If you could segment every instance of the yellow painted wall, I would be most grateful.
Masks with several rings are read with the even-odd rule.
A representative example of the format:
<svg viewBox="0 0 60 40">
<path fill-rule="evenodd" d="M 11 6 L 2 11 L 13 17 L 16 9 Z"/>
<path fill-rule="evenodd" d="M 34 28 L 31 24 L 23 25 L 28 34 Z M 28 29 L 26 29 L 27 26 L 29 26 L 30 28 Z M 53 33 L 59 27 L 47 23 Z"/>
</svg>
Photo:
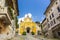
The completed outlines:
<svg viewBox="0 0 60 40">
<path fill-rule="evenodd" d="M 29 27 L 30 28 L 30 32 L 32 32 L 36 33 L 36 25 L 33 21 L 32 23 L 32 19 L 27 17 L 28 18 L 25 18 L 23 22 L 20 23 L 19 32 L 19 34 L 21 34 L 25 31 L 26 33 L 26 28 Z"/>
</svg>

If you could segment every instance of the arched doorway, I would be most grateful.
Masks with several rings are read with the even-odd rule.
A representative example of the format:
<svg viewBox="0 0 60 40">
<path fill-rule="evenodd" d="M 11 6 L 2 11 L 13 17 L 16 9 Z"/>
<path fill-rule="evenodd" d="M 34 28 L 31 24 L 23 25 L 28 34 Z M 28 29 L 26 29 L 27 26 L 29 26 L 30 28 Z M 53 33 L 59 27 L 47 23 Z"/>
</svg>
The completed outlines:
<svg viewBox="0 0 60 40">
<path fill-rule="evenodd" d="M 30 27 L 27 27 L 26 29 L 27 33 L 30 33 Z"/>
</svg>

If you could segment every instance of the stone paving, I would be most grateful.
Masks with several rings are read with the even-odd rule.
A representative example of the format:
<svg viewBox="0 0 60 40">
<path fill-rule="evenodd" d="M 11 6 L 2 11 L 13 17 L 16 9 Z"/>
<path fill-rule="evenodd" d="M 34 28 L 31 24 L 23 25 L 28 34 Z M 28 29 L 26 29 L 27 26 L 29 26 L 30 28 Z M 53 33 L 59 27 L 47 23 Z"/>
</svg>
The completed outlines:
<svg viewBox="0 0 60 40">
<path fill-rule="evenodd" d="M 18 35 L 16 36 L 12 39 L 10 40 L 59 40 L 57 39 L 52 39 L 42 38 L 38 38 L 33 36 L 29 34 L 28 34 L 24 36 L 20 36 Z M 38 37 L 39 37 L 39 36 L 38 35 Z"/>
<path fill-rule="evenodd" d="M 36 35 L 33 37 L 43 40 L 41 39 L 46 40 L 60 40 L 60 39 L 56 38 L 47 38 L 41 35 Z"/>
<path fill-rule="evenodd" d="M 29 35 L 25 35 L 27 36 L 17 36 L 10 40 L 40 40 Z"/>
<path fill-rule="evenodd" d="M 39 40 L 41 39 L 35 38 L 31 35 L 27 34 L 26 37 L 26 39 L 24 40 Z"/>
<path fill-rule="evenodd" d="M 19 35 L 15 37 L 12 39 L 10 40 L 40 40 L 42 39 L 35 38 L 31 35 L 28 34 L 24 36 L 19 36 Z"/>
</svg>

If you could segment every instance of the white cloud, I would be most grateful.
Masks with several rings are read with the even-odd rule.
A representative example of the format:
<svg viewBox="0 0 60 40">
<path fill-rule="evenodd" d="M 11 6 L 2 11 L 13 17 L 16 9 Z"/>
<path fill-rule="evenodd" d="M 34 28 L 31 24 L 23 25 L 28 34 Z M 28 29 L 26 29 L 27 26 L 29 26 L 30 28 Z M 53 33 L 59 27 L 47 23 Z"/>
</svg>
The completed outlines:
<svg viewBox="0 0 60 40">
<path fill-rule="evenodd" d="M 22 18 L 18 18 L 18 25 L 20 23 L 21 19 Z"/>
<path fill-rule="evenodd" d="M 39 22 L 42 23 L 42 21 Z"/>
<path fill-rule="evenodd" d="M 31 13 L 30 13 L 26 14 L 25 15 L 25 19 L 28 15 L 31 19 L 32 15 Z"/>
<path fill-rule="evenodd" d="M 24 17 L 20 18 L 23 20 L 21 21 L 24 21 Z"/>
<path fill-rule="evenodd" d="M 25 16 L 21 18 L 18 18 L 18 24 L 22 21 L 20 20 L 24 21 L 24 17 L 25 19 L 28 15 L 31 19 L 32 15 L 31 13 L 27 13 L 29 14 L 25 14 Z"/>
<path fill-rule="evenodd" d="M 20 20 L 24 21 L 24 17 L 18 19 L 18 24 L 22 21 Z"/>
<path fill-rule="evenodd" d="M 28 15 L 31 19 L 32 15 L 31 12 L 30 14 L 29 12 Z"/>
<path fill-rule="evenodd" d="M 25 19 L 27 16 L 27 14 L 25 14 Z"/>
</svg>

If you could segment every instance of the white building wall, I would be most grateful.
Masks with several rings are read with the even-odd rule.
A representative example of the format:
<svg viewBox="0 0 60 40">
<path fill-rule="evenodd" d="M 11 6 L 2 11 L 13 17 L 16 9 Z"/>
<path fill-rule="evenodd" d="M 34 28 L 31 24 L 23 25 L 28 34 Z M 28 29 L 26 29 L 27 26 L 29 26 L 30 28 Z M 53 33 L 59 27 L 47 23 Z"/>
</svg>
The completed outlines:
<svg viewBox="0 0 60 40">
<path fill-rule="evenodd" d="M 51 7 L 47 14 L 49 15 L 45 17 L 49 20 L 49 22 L 48 23 L 51 24 L 50 22 L 53 21 L 54 18 L 56 22 L 56 24 L 55 24 L 51 26 L 50 26 L 49 30 L 52 30 L 50 29 L 56 26 L 56 25 L 60 23 L 60 21 L 57 20 L 58 15 L 59 17 L 59 11 L 58 13 L 57 7 L 59 6 L 60 2 L 59 0 L 56 0 L 58 1 L 54 2 L 53 6 Z M 53 12 L 54 16 L 51 20 L 50 20 L 50 16 L 51 16 Z M 57 2 L 58 4 L 55 3 Z M 52 8 L 52 12 L 51 10 Z M 49 12 L 50 12 L 50 13 L 49 14 Z"/>
<path fill-rule="evenodd" d="M 3 7 L 5 6 L 5 0 L 0 0 L 0 6 Z"/>
<path fill-rule="evenodd" d="M 10 39 L 15 36 L 15 30 L 16 32 L 15 27 L 16 29 L 15 23 L 15 19 L 13 20 L 12 21 L 8 15 L 7 11 L 8 5 L 6 8 L 5 5 L 5 0 L 0 0 L 0 13 L 6 13 L 9 18 L 11 22 L 11 25 L 8 26 L 6 30 L 6 33 L 0 34 L 0 40 L 5 40 Z M 13 12 L 14 14 L 14 9 Z M 8 32 L 8 36 L 7 34 Z M 14 15 L 14 17 L 15 17 L 15 16 Z"/>
<path fill-rule="evenodd" d="M 50 28 L 48 25 L 48 31 L 49 37 L 53 37 L 53 35 L 52 28 L 56 27 L 56 25 L 60 24 L 60 21 L 56 18 L 60 16 L 60 14 L 59 16 L 60 12 L 58 12 L 57 6 L 58 7 L 60 7 L 60 0 L 56 0 L 53 5 L 52 8 L 51 6 L 49 10 L 46 14 L 46 18 L 49 20 L 48 23 L 50 26 Z M 54 25 L 51 26 L 51 21 L 53 22 L 53 20 L 54 18 L 55 20 L 56 23 L 54 23 L 56 24 L 52 23 Z M 52 14 L 53 12 L 54 16 L 54 17 L 51 18 L 53 19 L 50 19 L 50 17 Z M 51 11 L 51 9 L 52 9 L 52 10 Z M 57 27 L 58 27 L 58 26 L 57 25 Z"/>
</svg>

